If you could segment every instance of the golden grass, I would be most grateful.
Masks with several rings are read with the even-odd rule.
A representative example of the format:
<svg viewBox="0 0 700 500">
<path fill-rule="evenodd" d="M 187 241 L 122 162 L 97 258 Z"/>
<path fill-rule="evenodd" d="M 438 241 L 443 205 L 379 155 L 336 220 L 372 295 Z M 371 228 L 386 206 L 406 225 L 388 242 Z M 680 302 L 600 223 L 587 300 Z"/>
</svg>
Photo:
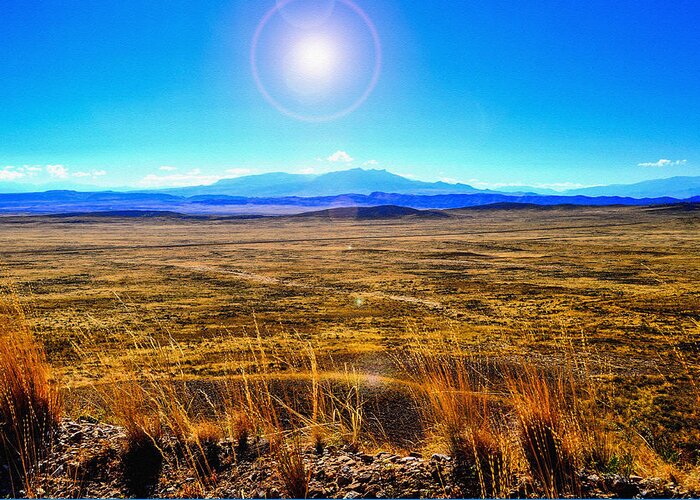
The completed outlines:
<svg viewBox="0 0 700 500">
<path fill-rule="evenodd" d="M 455 462 L 455 475 L 465 495 L 479 495 L 485 497 L 508 497 L 514 485 L 518 458 L 516 445 L 504 429 L 507 423 L 497 405 L 501 403 L 490 394 L 491 382 L 484 366 L 480 366 L 478 361 L 460 348 L 455 339 L 438 339 L 434 337 L 425 341 L 402 360 L 406 372 L 410 374 L 415 384 L 413 390 L 416 401 L 422 412 L 424 424 L 430 431 L 429 441 L 443 443 Z"/>
<path fill-rule="evenodd" d="M 191 468 L 200 493 L 216 483 L 217 458 L 206 452 L 220 434 L 234 443 L 236 461 L 265 439 L 290 459 L 280 476 L 303 478 L 300 445 L 318 448 L 340 443 L 368 449 L 410 447 L 404 440 L 398 445 L 378 430 L 375 410 L 366 403 L 371 388 L 395 386 L 413 394 L 422 418 L 413 443 L 457 456 L 474 495 L 504 496 L 517 485 L 513 476 L 530 475 L 542 496 L 578 492 L 571 470 L 586 469 L 697 481 L 699 425 L 697 292 L 700 274 L 696 253 L 697 214 L 625 208 L 466 213 L 441 221 L 307 222 L 284 221 L 228 222 L 97 220 L 64 225 L 40 218 L 29 224 L 3 224 L 0 241 L 19 252 L 6 252 L 10 273 L 36 311 L 32 318 L 57 373 L 76 393 L 93 386 L 103 402 L 94 412 L 124 426 L 131 441 L 158 449 L 166 464 Z M 586 331 L 586 345 L 576 343 L 573 356 L 567 331 Z M 253 243 L 275 235 L 298 243 Z M 201 243 L 203 247 L 157 248 L 158 244 Z M 247 245 L 208 246 L 219 241 L 254 241 Z M 303 481 L 291 480 L 289 490 L 301 491 Z M 94 252 L 80 248 L 93 245 L 115 250 Z M 444 337 L 415 348 L 427 336 Z M 205 397 L 196 382 L 211 383 Z M 341 235 L 349 241 L 316 241 Z"/>
<path fill-rule="evenodd" d="M 9 476 L 3 479 L 9 481 L 11 493 L 16 495 L 21 488 L 27 496 L 33 496 L 35 490 L 34 479 L 39 460 L 46 455 L 51 446 L 53 436 L 62 414 L 62 400 L 59 390 L 51 378 L 51 371 L 42 348 L 35 340 L 25 316 L 14 295 L 0 297 L 0 465 L 6 467 L 0 474 Z"/>
<path fill-rule="evenodd" d="M 468 350 L 453 336 L 443 338 L 426 334 L 420 343 L 403 356 L 404 369 L 414 382 L 412 388 L 417 405 L 421 408 L 424 423 L 429 432 L 426 445 L 432 451 L 447 451 L 455 461 L 456 478 L 465 495 L 488 497 L 508 497 L 516 492 L 518 478 L 527 477 L 531 480 L 527 490 L 544 497 L 579 496 L 583 493 L 580 476 L 585 471 L 598 474 L 617 473 L 626 476 L 636 473 L 681 482 L 692 488 L 695 472 L 685 473 L 667 463 L 607 406 L 598 389 L 599 382 L 587 369 L 590 354 L 585 345 L 563 342 L 567 347 L 558 366 L 540 366 L 524 358 L 488 362 Z"/>
<path fill-rule="evenodd" d="M 576 389 L 573 385 L 572 377 L 557 371 L 549 377 L 540 370 L 523 365 L 507 377 L 508 387 L 519 425 L 520 441 L 529 467 L 529 471 L 544 495 L 551 499 L 563 496 L 580 496 L 581 492 L 578 474 L 581 468 L 581 427 L 586 424 L 577 418 L 575 407 L 576 403 L 567 399 L 576 399 Z"/>
</svg>

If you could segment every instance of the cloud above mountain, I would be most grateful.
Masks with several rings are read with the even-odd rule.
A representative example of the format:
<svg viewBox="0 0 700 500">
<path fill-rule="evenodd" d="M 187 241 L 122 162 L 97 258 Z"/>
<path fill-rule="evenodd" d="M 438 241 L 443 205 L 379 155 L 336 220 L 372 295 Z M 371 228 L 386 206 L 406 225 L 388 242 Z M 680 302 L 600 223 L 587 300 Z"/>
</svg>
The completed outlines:
<svg viewBox="0 0 700 500">
<path fill-rule="evenodd" d="M 338 150 L 327 158 L 327 161 L 331 162 L 340 163 L 350 163 L 355 160 L 346 152 L 341 150 Z"/>
<path fill-rule="evenodd" d="M 658 161 L 654 162 L 646 162 L 638 163 L 638 166 L 643 167 L 653 167 L 660 168 L 674 166 L 678 166 L 686 164 L 687 160 L 684 159 L 680 160 L 659 159 Z"/>
</svg>

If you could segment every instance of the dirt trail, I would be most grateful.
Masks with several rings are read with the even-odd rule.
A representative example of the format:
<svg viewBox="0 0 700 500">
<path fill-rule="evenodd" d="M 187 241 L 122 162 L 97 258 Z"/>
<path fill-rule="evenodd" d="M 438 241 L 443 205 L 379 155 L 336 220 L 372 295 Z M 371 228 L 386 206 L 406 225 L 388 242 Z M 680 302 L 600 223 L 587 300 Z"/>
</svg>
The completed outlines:
<svg viewBox="0 0 700 500">
<path fill-rule="evenodd" d="M 261 284 L 276 285 L 299 289 L 303 289 L 335 294 L 340 294 L 352 296 L 370 297 L 378 299 L 399 302 L 426 307 L 452 316 L 462 312 L 445 306 L 439 302 L 406 295 L 390 294 L 374 291 L 353 292 L 336 287 L 317 285 L 311 285 L 298 280 L 280 279 L 237 269 L 223 269 L 215 266 L 197 265 L 170 262 L 161 264 L 153 263 L 148 265 L 164 267 L 175 267 L 198 272 L 231 275 L 241 279 Z M 114 261 L 123 264 L 130 263 L 126 261 Z"/>
</svg>

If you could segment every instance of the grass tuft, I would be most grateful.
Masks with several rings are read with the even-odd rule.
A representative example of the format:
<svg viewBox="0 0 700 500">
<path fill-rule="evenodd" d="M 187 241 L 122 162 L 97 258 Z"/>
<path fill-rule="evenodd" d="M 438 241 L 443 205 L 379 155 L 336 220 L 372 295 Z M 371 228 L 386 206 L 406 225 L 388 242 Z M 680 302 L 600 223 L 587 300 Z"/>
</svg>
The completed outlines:
<svg viewBox="0 0 700 500">
<path fill-rule="evenodd" d="M 34 481 L 39 461 L 49 450 L 62 413 L 62 401 L 59 390 L 51 378 L 51 371 L 42 348 L 33 335 L 22 309 L 15 297 L 0 297 L 0 462 L 12 495 L 16 494 L 21 487 L 28 496 L 34 495 Z"/>
</svg>

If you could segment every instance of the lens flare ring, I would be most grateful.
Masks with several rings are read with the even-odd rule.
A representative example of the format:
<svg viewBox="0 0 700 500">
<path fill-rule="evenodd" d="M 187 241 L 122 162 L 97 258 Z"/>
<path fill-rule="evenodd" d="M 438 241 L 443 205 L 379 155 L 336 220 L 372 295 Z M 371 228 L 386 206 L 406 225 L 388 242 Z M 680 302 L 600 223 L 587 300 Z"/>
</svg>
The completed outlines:
<svg viewBox="0 0 700 500">
<path fill-rule="evenodd" d="M 344 117 L 359 108 L 366 100 L 374 89 L 378 81 L 382 63 L 380 38 L 375 26 L 367 14 L 358 6 L 350 0 L 337 0 L 338 3 L 342 3 L 359 16 L 369 31 L 372 38 L 375 60 L 371 79 L 362 94 L 350 105 L 335 113 L 317 116 L 298 113 L 289 109 L 282 104 L 269 93 L 262 81 L 258 70 L 257 57 L 257 49 L 260 38 L 268 22 L 287 5 L 297 0 L 281 0 L 264 15 L 257 27 L 252 40 L 250 55 L 250 61 L 252 73 L 256 86 L 264 98 L 280 112 L 297 120 L 311 122 L 323 122 L 332 121 Z"/>
</svg>

